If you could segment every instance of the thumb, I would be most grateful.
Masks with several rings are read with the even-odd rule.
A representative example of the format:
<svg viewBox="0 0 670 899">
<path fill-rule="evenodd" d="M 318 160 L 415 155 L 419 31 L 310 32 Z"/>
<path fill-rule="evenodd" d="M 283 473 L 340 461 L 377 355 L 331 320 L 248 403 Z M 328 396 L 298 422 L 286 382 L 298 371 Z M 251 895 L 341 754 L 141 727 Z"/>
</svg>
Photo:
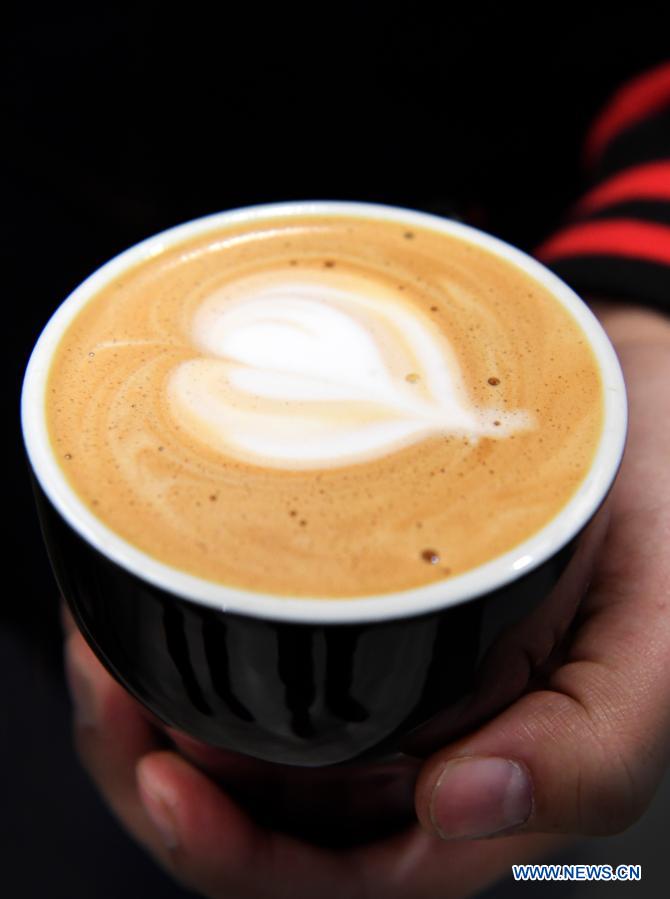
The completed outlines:
<svg viewBox="0 0 670 899">
<path fill-rule="evenodd" d="M 615 833 L 632 824 L 646 807 L 665 769 L 670 741 L 670 677 L 670 631 L 666 612 L 655 616 L 665 621 L 631 618 L 631 610 L 624 605 L 602 617 L 595 613 L 571 653 L 572 659 L 553 674 L 548 689 L 527 694 L 479 731 L 437 752 L 424 763 L 416 786 L 416 811 L 423 828 L 445 839 L 472 839 L 520 831 L 592 834 Z M 602 653 L 591 651 L 598 642 Z"/>
</svg>

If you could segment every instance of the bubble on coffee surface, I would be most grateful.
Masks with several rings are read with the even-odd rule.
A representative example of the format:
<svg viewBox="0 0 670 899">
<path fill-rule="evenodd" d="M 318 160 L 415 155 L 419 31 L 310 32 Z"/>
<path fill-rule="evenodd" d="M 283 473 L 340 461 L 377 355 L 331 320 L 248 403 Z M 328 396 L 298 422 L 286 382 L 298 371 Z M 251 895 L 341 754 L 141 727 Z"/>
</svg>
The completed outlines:
<svg viewBox="0 0 670 899">
<path fill-rule="evenodd" d="M 439 564 L 440 560 L 440 555 L 437 550 L 433 549 L 424 549 L 421 553 L 421 557 L 423 561 L 429 563 L 427 564 L 435 565 Z"/>
<path fill-rule="evenodd" d="M 475 406 L 467 394 L 458 362 L 447 339 L 418 308 L 398 298 L 395 292 L 365 277 L 338 273 L 332 265 L 326 274 L 276 269 L 236 280 L 207 296 L 196 311 L 191 324 L 191 339 L 202 354 L 177 366 L 168 381 L 169 406 L 176 421 L 209 447 L 247 462 L 286 468 L 323 468 L 370 460 L 435 434 L 458 434 L 473 442 L 483 437 L 499 439 L 532 426 L 533 416 L 527 411 Z"/>
</svg>

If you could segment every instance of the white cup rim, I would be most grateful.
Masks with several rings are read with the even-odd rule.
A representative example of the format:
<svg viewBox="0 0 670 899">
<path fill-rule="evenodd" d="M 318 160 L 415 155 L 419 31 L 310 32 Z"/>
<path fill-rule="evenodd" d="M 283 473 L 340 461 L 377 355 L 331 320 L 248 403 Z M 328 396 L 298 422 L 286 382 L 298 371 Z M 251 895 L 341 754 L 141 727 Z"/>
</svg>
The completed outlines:
<svg viewBox="0 0 670 899">
<path fill-rule="evenodd" d="M 625 441 L 627 417 L 625 384 L 616 354 L 597 319 L 571 288 L 533 258 L 497 238 L 461 223 L 418 211 L 372 203 L 336 201 L 295 201 L 252 206 L 211 215 L 171 228 L 129 248 L 99 268 L 68 296 L 53 314 L 35 345 L 25 374 L 21 403 L 22 429 L 30 464 L 41 488 L 65 521 L 90 545 L 127 571 L 175 596 L 201 606 L 255 618 L 298 623 L 355 624 L 431 614 L 474 599 L 508 585 L 552 557 L 580 532 L 606 497 L 621 462 Z M 484 248 L 517 266 L 549 290 L 570 313 L 585 334 L 599 364 L 604 393 L 604 428 L 589 471 L 570 501 L 544 527 L 510 551 L 460 575 L 417 588 L 354 598 L 295 598 L 238 589 L 202 579 L 166 565 L 128 543 L 94 516 L 70 487 L 50 445 L 45 414 L 45 388 L 53 354 L 67 326 L 90 298 L 122 271 L 182 241 L 230 225 L 272 218 L 309 215 L 350 216 L 400 222 L 409 227 L 424 227 L 461 238 Z"/>
</svg>

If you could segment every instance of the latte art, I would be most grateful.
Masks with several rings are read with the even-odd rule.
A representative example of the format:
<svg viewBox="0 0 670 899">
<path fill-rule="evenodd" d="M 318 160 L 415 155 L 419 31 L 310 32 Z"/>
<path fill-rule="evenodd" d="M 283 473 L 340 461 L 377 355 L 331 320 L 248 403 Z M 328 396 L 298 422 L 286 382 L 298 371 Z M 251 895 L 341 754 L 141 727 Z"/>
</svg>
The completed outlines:
<svg viewBox="0 0 670 899">
<path fill-rule="evenodd" d="M 195 437 L 215 449 L 248 462 L 286 468 L 321 468 L 369 460 L 432 434 L 460 435 L 472 441 L 484 436 L 499 439 L 530 426 L 532 419 L 528 412 L 476 407 L 469 399 L 455 355 L 448 342 L 427 316 L 378 284 L 338 273 L 305 273 L 299 277 L 289 270 L 276 270 L 236 281 L 207 298 L 196 312 L 191 331 L 195 346 L 208 355 L 180 363 L 169 379 L 168 392 L 173 417 Z"/>
<path fill-rule="evenodd" d="M 602 428 L 603 394 L 598 365 L 580 326 L 548 290 L 511 263 L 467 240 L 436 230 L 352 215 L 300 215 L 234 222 L 165 247 L 115 277 L 88 300 L 65 330 L 49 374 L 46 415 L 52 447 L 69 483 L 91 514 L 132 546 L 174 568 L 212 582 L 273 595 L 330 599 L 368 596 L 409 589 L 459 575 L 506 553 L 540 530 L 566 504 L 587 475 Z"/>
</svg>

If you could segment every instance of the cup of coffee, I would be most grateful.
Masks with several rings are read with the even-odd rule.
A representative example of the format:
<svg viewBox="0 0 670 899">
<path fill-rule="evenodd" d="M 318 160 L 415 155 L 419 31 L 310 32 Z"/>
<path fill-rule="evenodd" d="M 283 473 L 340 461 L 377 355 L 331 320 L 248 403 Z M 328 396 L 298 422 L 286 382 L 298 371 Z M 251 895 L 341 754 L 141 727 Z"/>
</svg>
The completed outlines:
<svg viewBox="0 0 670 899">
<path fill-rule="evenodd" d="M 573 291 L 533 259 L 499 240 L 462 224 L 406 209 L 359 203 L 295 202 L 224 212 L 171 229 L 126 251 L 93 274 L 56 310 L 34 349 L 25 378 L 22 401 L 23 430 L 44 535 L 57 581 L 85 638 L 112 675 L 161 723 L 179 747 L 245 798 L 262 783 L 265 808 L 270 783 L 297 829 L 313 830 L 324 800 L 360 825 L 405 820 L 411 812 L 411 777 L 425 752 L 475 726 L 520 695 L 574 617 L 598 539 L 598 515 L 621 462 L 626 428 L 625 388 L 615 353 L 595 318 Z"/>
</svg>

